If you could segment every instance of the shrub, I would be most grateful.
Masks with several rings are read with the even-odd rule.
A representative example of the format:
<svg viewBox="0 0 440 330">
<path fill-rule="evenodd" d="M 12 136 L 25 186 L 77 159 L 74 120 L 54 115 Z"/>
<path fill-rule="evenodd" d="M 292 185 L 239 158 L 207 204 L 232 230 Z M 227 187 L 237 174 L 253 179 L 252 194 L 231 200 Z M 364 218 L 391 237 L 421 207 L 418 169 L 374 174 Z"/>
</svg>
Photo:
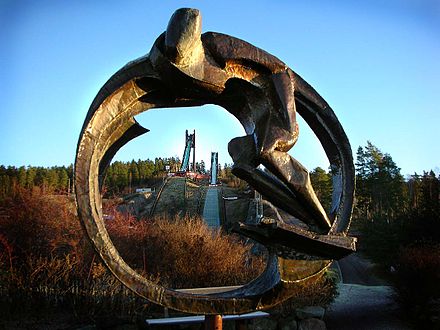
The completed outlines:
<svg viewBox="0 0 440 330">
<path fill-rule="evenodd" d="M 74 212 L 74 203 L 66 196 L 45 195 L 38 189 L 27 190 L 19 188 L 15 194 L 4 199 L 0 205 L 0 294 L 0 319 L 27 317 L 31 314 L 45 313 L 56 307 L 67 307 L 76 315 L 81 315 L 81 318 L 95 317 L 103 313 L 118 315 L 122 312 L 130 314 L 142 304 L 109 273 L 94 257 L 93 250 L 85 237 L 79 222 Z"/>
<path fill-rule="evenodd" d="M 398 300 L 411 318 L 416 321 L 430 328 L 435 325 L 440 328 L 440 244 L 422 242 L 402 249 L 399 255 L 398 260 L 397 272 L 394 282 Z"/>
<path fill-rule="evenodd" d="M 359 239 L 359 249 L 369 257 L 373 261 L 377 263 L 384 269 L 389 269 L 391 265 L 394 265 L 400 249 L 408 243 L 408 235 L 410 223 L 406 217 L 397 218 L 390 221 L 386 219 L 378 217 L 376 217 L 370 220 L 364 219 L 357 219 L 355 225 L 360 231 L 362 233 Z"/>
<path fill-rule="evenodd" d="M 14 196 L 6 198 L 1 204 L 0 207 L 3 211 L 0 220 L 0 232 L 2 232 L 5 240 L 11 245 L 14 251 L 14 257 L 18 260 L 35 253 L 46 256 L 64 255 L 70 253 L 80 256 L 83 246 L 81 246 L 83 235 L 80 225 L 74 214 L 74 210 L 71 203 L 66 196 L 46 195 L 42 193 L 40 189 L 36 189 L 28 190 L 21 187 Z"/>
</svg>

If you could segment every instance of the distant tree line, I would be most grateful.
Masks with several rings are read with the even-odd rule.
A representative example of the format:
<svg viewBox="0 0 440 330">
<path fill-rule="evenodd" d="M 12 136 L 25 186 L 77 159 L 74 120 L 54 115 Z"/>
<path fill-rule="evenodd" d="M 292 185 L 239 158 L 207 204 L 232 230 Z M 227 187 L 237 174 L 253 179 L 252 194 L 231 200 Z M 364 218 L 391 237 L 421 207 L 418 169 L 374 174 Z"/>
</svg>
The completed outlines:
<svg viewBox="0 0 440 330">
<path fill-rule="evenodd" d="M 415 173 L 405 179 L 400 172 L 399 168 L 388 153 L 384 153 L 368 141 L 365 147 L 360 146 L 357 151 L 355 164 L 356 170 L 356 193 L 354 213 L 354 221 L 367 221 L 372 223 L 382 221 L 389 223 L 399 221 L 405 217 L 412 217 L 429 214 L 433 217 L 438 217 L 440 210 L 440 174 L 438 177 L 432 170 L 419 174 Z M 332 184 L 332 174 L 319 167 L 310 172 L 311 179 L 316 192 L 324 207 L 328 210 L 331 204 Z M 434 227 L 440 229 L 440 223 Z"/>
<path fill-rule="evenodd" d="M 73 165 L 65 166 L 44 167 L 26 166 L 17 167 L 11 166 L 6 167 L 2 165 L 0 167 L 0 199 L 12 194 L 16 191 L 18 187 L 30 189 L 38 188 L 45 192 L 61 194 L 67 194 L 73 191 Z M 131 188 L 147 185 L 151 184 L 155 179 L 164 177 L 167 172 L 177 172 L 180 168 L 181 162 L 178 157 L 159 158 L 152 160 L 134 160 L 127 162 L 115 161 L 108 167 L 104 184 L 106 194 L 113 195 L 126 192 Z M 196 171 L 203 174 L 207 173 L 205 162 L 202 160 L 196 163 Z"/>
<path fill-rule="evenodd" d="M 33 189 L 35 186 L 44 191 L 63 192 L 67 193 L 71 187 L 72 181 L 73 169 L 72 165 L 68 166 L 56 166 L 48 168 L 43 167 L 25 166 L 18 167 L 10 166 L 6 167 L 0 164 L 0 199 L 15 193 L 19 187 L 24 188 Z"/>
<path fill-rule="evenodd" d="M 107 193 L 116 194 L 123 192 L 127 187 L 132 188 L 150 184 L 152 179 L 164 177 L 168 171 L 173 172 L 177 171 L 180 167 L 180 161 L 178 157 L 171 157 L 167 158 L 156 158 L 153 160 L 148 159 L 146 160 L 141 160 L 126 162 L 116 161 L 111 164 L 107 170 L 106 177 L 104 185 Z"/>
<path fill-rule="evenodd" d="M 422 214 L 426 211 L 437 212 L 439 207 L 440 178 L 432 171 L 412 175 L 406 179 L 401 175 L 400 170 L 389 154 L 384 153 L 368 141 L 366 146 L 358 148 L 356 156 L 356 201 L 353 218 L 374 221 L 378 219 L 384 219 L 389 222 L 406 214 Z M 14 192 L 17 187 L 30 188 L 37 187 L 42 190 L 55 193 L 66 194 L 73 191 L 73 166 L 56 166 L 48 168 L 43 167 L 25 166 L 18 167 L 0 165 L 0 199 Z M 163 177 L 167 171 L 175 172 L 179 170 L 181 163 L 179 157 L 169 157 L 125 162 L 115 161 L 108 168 L 104 185 L 107 192 L 114 194 L 123 193 L 124 189 L 147 185 L 154 179 Z M 331 205 L 332 185 L 332 176 L 330 171 L 317 167 L 310 174 L 314 188 L 325 209 L 329 210 Z M 240 180 L 232 174 L 232 164 L 225 163 L 223 167 L 219 164 L 219 177 L 226 182 L 232 182 Z M 207 173 L 204 161 L 196 162 L 196 170 L 202 173 Z"/>
<path fill-rule="evenodd" d="M 6 167 L 2 165 L 0 167 L 0 200 L 15 193 L 18 188 L 37 189 L 41 189 L 43 192 L 61 194 L 67 194 L 73 191 L 73 166 L 56 166 L 47 168 L 43 167 L 25 166 L 18 167 L 10 166 Z M 123 192 L 127 187 L 134 187 L 147 184 L 154 178 L 162 177 L 166 174 L 168 166 L 170 171 L 174 171 L 178 170 L 180 166 L 180 162 L 179 158 L 172 157 L 168 158 L 160 158 L 141 160 L 126 162 L 116 161 L 111 164 L 107 170 L 104 186 L 107 194 L 115 194 Z"/>
</svg>

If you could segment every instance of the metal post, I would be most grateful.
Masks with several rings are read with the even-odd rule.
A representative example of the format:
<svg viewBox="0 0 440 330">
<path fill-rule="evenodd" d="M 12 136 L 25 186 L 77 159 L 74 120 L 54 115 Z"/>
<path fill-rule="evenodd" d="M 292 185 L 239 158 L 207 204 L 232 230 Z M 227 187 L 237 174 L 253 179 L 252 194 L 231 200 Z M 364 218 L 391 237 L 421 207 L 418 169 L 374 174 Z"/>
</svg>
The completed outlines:
<svg viewBox="0 0 440 330">
<path fill-rule="evenodd" d="M 224 216 L 223 218 L 224 224 L 227 224 L 227 216 L 226 201 L 224 198 L 223 193 L 223 187 L 222 190 L 222 194 L 223 208 L 223 212 Z"/>
<path fill-rule="evenodd" d="M 193 142 L 192 140 L 193 144 L 193 171 L 195 174 L 196 170 L 195 154 L 195 129 L 193 132 Z"/>
<path fill-rule="evenodd" d="M 222 330 L 222 319 L 221 315 L 206 315 L 205 318 L 205 330 Z"/>
</svg>

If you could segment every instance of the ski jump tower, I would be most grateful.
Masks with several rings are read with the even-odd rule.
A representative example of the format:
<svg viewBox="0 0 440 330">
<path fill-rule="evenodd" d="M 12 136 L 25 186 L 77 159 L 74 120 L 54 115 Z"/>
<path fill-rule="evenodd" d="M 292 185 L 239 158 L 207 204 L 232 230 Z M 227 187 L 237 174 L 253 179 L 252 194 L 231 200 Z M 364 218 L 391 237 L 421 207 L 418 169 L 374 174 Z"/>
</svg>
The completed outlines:
<svg viewBox="0 0 440 330">
<path fill-rule="evenodd" d="M 217 185 L 218 181 L 218 152 L 211 152 L 211 170 L 210 181 L 210 185 Z"/>
<path fill-rule="evenodd" d="M 188 134 L 188 130 L 186 130 L 185 137 L 185 147 L 181 165 L 180 170 L 180 172 L 186 172 L 190 171 L 189 165 L 190 165 L 189 159 L 190 160 L 191 149 L 193 149 L 193 155 L 192 172 L 196 172 L 195 151 L 195 131 L 194 129 L 193 134 Z"/>
</svg>

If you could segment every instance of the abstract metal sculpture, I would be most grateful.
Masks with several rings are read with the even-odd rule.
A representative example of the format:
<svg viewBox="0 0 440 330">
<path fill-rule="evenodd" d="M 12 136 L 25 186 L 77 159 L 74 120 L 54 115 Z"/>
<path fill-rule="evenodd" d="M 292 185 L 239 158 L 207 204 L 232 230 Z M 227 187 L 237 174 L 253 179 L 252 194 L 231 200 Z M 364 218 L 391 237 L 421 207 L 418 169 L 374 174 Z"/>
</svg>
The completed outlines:
<svg viewBox="0 0 440 330">
<path fill-rule="evenodd" d="M 292 296 L 298 287 L 321 276 L 332 259 L 337 259 L 355 250 L 355 239 L 346 236 L 352 212 L 355 184 L 353 163 L 350 145 L 341 125 L 330 107 L 310 85 L 277 58 L 242 40 L 219 33 L 201 33 L 201 15 L 196 9 L 179 9 L 173 14 L 166 31 L 158 37 L 149 54 L 129 63 L 110 78 L 98 93 L 87 114 L 79 139 L 75 165 L 75 182 L 78 213 L 96 250 L 113 274 L 128 287 L 139 295 L 155 303 L 181 311 L 209 314 L 235 314 L 270 308 Z M 240 224 L 235 230 L 255 239 L 267 247 L 270 255 L 265 271 L 256 279 L 236 290 L 208 295 L 201 295 L 178 292 L 147 280 L 129 267 L 119 255 L 108 235 L 102 217 L 101 188 L 106 169 L 118 149 L 132 139 L 148 131 L 135 122 L 134 116 L 151 108 L 200 106 L 207 103 L 221 105 L 241 122 L 247 135 L 233 139 L 228 146 L 234 165 L 233 173 L 248 182 L 271 204 L 289 213 L 308 225 L 308 230 L 286 223 L 280 218 L 269 221 L 265 219 L 258 224 Z M 333 192 L 332 209 L 327 216 L 312 188 L 307 170 L 286 152 L 295 144 L 298 137 L 297 111 L 315 133 L 327 154 L 333 173 Z M 264 165 L 266 171 L 260 170 L 259 165 Z"/>
</svg>

